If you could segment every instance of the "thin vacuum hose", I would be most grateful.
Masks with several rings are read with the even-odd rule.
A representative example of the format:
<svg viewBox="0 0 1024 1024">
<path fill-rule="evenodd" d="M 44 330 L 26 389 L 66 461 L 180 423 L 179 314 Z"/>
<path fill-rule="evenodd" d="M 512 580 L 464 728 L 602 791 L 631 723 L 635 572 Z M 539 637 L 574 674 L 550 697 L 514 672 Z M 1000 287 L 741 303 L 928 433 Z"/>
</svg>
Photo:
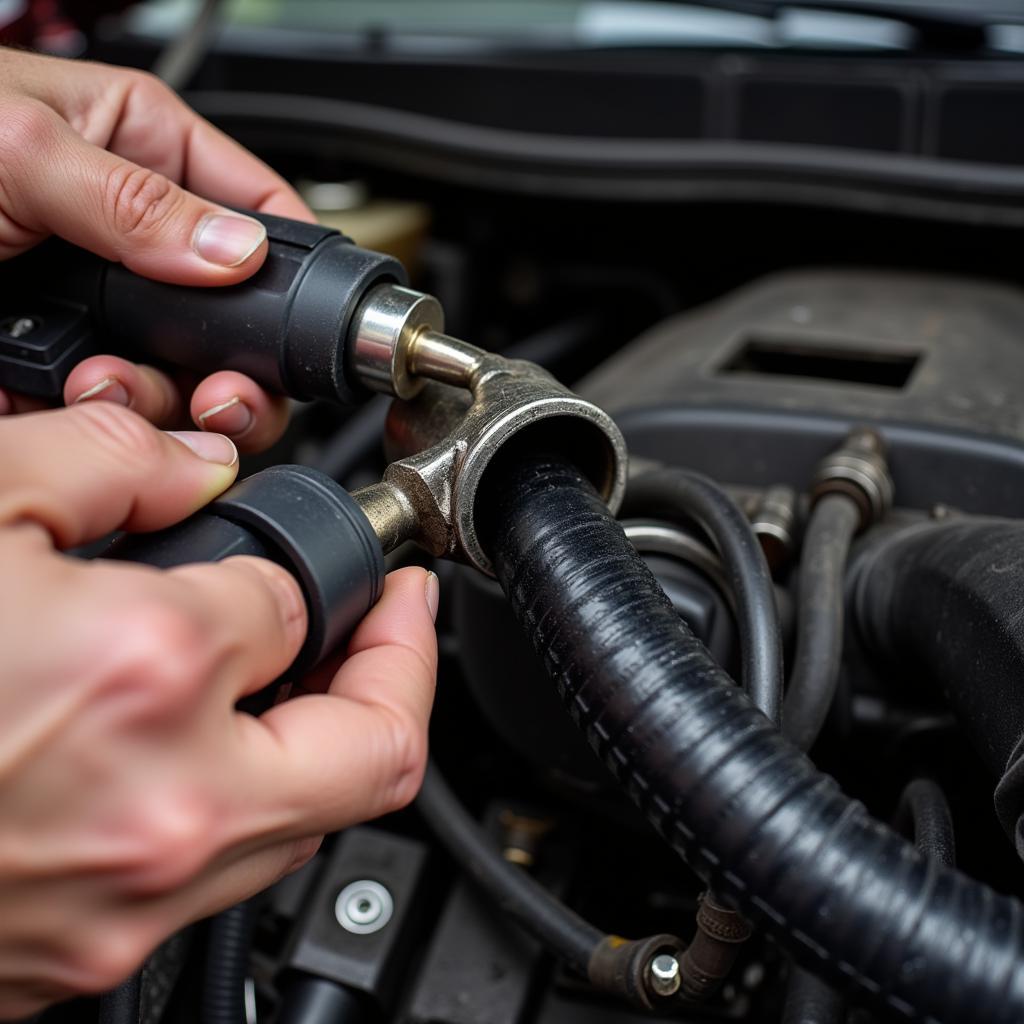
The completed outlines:
<svg viewBox="0 0 1024 1024">
<path fill-rule="evenodd" d="M 843 592 L 846 563 L 850 545 L 859 525 L 860 512 L 851 498 L 839 493 L 826 495 L 815 504 L 803 541 L 798 582 L 796 652 L 784 703 L 783 731 L 802 751 L 812 748 L 835 697 L 841 663 L 844 621 Z M 848 1001 L 822 978 L 794 964 L 787 986 L 781 1024 L 842 1024 L 846 1016 Z"/>
<path fill-rule="evenodd" d="M 554 457 L 504 464 L 488 474 L 478 506 L 480 532 L 515 614 L 541 656 L 572 717 L 626 791 L 668 841 L 718 893 L 773 934 L 799 963 L 842 987 L 857 986 L 866 998 L 919 1022 L 1015 1024 L 1024 1018 L 1024 941 L 1021 904 L 925 857 L 843 794 L 759 712 L 712 659 L 678 616 L 589 483 L 578 471 Z"/>
<path fill-rule="evenodd" d="M 583 977 L 587 977 L 591 957 L 605 935 L 559 901 L 529 874 L 501 857 L 491 840 L 467 811 L 449 787 L 435 764 L 429 763 L 415 806 L 430 829 L 459 865 L 490 897 L 500 909 L 541 942 L 561 960 Z"/>
<path fill-rule="evenodd" d="M 622 516 L 641 514 L 675 517 L 681 512 L 704 530 L 717 548 L 730 582 L 736 603 L 742 660 L 742 681 L 755 705 L 772 721 L 778 724 L 782 713 L 783 676 L 782 643 L 771 575 L 760 544 L 747 518 L 729 495 L 706 476 L 678 468 L 666 468 L 642 475 L 629 483 Z"/>
<path fill-rule="evenodd" d="M 846 563 L 851 543 L 859 525 L 860 513 L 853 500 L 842 494 L 828 494 L 815 504 L 806 531 L 801 554 L 797 603 L 796 650 L 783 710 L 783 731 L 800 749 L 809 750 L 820 732 L 835 697 L 841 663 L 844 623 L 843 587 Z"/>
<path fill-rule="evenodd" d="M 908 783 L 901 795 L 894 820 L 895 827 L 903 834 L 911 836 L 918 850 L 926 856 L 945 866 L 951 867 L 955 866 L 955 842 L 951 811 L 941 787 L 929 778 L 917 778 Z"/>
</svg>

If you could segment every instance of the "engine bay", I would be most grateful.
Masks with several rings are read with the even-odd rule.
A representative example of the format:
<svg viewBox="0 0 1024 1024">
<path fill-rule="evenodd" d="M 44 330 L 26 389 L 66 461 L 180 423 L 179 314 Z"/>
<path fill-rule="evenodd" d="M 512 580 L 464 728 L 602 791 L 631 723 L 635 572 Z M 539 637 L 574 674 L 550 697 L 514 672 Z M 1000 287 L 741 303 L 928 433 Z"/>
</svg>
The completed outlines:
<svg viewBox="0 0 1024 1024">
<path fill-rule="evenodd" d="M 612 527 L 575 495 L 558 439 L 548 440 L 527 474 L 502 461 L 483 478 L 475 507 L 497 577 L 406 543 L 387 555 L 387 568 L 422 563 L 441 577 L 438 686 L 425 788 L 409 809 L 329 837 L 313 861 L 224 920 L 198 924 L 161 947 L 142 970 L 140 1023 L 236 1020 L 291 1024 L 627 1024 L 650 1020 L 863 1024 L 886 1020 L 1012 1022 L 1022 1001 L 1024 634 L 1019 615 L 1024 562 L 1024 282 L 1019 259 L 1024 183 L 1007 109 L 1024 76 L 1020 56 L 980 57 L 953 34 L 915 54 L 620 49 L 418 53 L 384 31 L 311 52 L 308 37 L 268 40 L 241 32 L 221 38 L 183 95 L 295 183 L 323 222 L 403 263 L 413 284 L 444 306 L 446 331 L 491 353 L 536 364 L 615 421 L 630 455 L 620 523 L 640 565 L 602 538 Z M 290 430 L 268 453 L 246 457 L 245 473 L 287 462 L 318 469 L 354 493 L 380 480 L 411 431 L 383 394 L 357 407 L 295 402 Z M 117 19 L 88 38 L 94 58 L 148 67 L 159 42 Z M 40 1022 L 114 1018 L 85 999 L 41 1014 Z M 207 1004 L 211 989 L 230 992 L 220 1012 Z"/>
</svg>

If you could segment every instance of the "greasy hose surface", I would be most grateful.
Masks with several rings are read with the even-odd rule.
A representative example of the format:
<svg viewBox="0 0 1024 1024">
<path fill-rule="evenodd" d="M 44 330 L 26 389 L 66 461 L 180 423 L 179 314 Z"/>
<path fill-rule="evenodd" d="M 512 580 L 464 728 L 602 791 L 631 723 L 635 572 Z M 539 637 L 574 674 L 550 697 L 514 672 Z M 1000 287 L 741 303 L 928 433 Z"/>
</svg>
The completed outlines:
<svg viewBox="0 0 1024 1024">
<path fill-rule="evenodd" d="M 1009 1023 L 1024 1020 L 1024 941 L 1021 904 L 927 858 L 848 798 L 775 729 L 715 663 L 676 614 L 658 584 L 581 473 L 556 458 L 535 458 L 498 466 L 489 475 L 478 505 L 478 525 L 515 614 L 541 656 L 571 715 L 597 753 L 663 836 L 719 894 L 775 935 L 800 963 L 917 1021 Z"/>
</svg>

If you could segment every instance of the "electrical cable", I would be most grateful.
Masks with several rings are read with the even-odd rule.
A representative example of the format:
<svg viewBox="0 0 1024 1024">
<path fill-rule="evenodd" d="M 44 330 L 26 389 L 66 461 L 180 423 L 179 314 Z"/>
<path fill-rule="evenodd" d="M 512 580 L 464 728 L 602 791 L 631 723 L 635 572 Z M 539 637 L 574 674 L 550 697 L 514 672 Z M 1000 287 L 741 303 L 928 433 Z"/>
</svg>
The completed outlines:
<svg viewBox="0 0 1024 1024">
<path fill-rule="evenodd" d="M 716 484 L 702 475 L 680 468 L 663 468 L 640 476 L 629 481 L 621 515 L 625 518 L 639 514 L 678 518 L 680 512 L 699 526 L 714 543 L 730 581 L 736 606 L 742 658 L 742 681 L 753 702 L 772 722 L 779 724 L 782 712 L 783 668 L 781 635 L 771 575 L 760 544 L 747 518 L 732 498 Z"/>
<path fill-rule="evenodd" d="M 415 806 L 432 832 L 460 866 L 494 901 L 500 910 L 512 918 L 529 933 L 537 938 L 562 961 L 583 977 L 588 976 L 588 966 L 595 951 L 605 938 L 604 934 L 562 903 L 528 873 L 504 859 L 497 850 L 493 842 L 467 811 L 450 788 L 435 764 L 429 763 Z"/>
<path fill-rule="evenodd" d="M 922 1024 L 1015 1024 L 1024 1018 L 1024 909 L 1019 902 L 926 857 L 847 797 L 762 715 L 692 635 L 585 476 L 556 457 L 513 460 L 511 453 L 486 473 L 478 503 L 478 528 L 500 584 L 578 727 L 627 793 L 670 844 L 728 904 L 772 934 L 797 962 L 844 989 L 855 985 L 867 1001 Z"/>
<path fill-rule="evenodd" d="M 801 550 L 797 599 L 796 648 L 783 708 L 783 733 L 802 749 L 810 750 L 825 721 L 837 691 L 843 644 L 844 616 L 843 590 L 846 562 L 852 540 L 859 526 L 860 512 L 852 498 L 840 493 L 825 494 L 813 507 Z"/>
</svg>

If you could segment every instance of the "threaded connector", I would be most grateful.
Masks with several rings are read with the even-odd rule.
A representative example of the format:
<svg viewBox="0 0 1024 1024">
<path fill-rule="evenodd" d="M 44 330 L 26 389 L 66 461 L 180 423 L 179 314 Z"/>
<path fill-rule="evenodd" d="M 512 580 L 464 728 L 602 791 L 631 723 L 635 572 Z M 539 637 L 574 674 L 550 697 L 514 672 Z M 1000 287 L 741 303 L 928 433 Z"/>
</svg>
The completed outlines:
<svg viewBox="0 0 1024 1024">
<path fill-rule="evenodd" d="M 864 530 L 884 517 L 893 503 L 893 485 L 885 455 L 885 443 L 880 434 L 868 428 L 857 428 L 848 435 L 841 446 L 828 455 L 818 466 L 811 491 L 812 502 L 816 503 L 828 494 L 841 494 L 850 498 L 857 505 L 860 516 L 859 530 Z"/>
</svg>

